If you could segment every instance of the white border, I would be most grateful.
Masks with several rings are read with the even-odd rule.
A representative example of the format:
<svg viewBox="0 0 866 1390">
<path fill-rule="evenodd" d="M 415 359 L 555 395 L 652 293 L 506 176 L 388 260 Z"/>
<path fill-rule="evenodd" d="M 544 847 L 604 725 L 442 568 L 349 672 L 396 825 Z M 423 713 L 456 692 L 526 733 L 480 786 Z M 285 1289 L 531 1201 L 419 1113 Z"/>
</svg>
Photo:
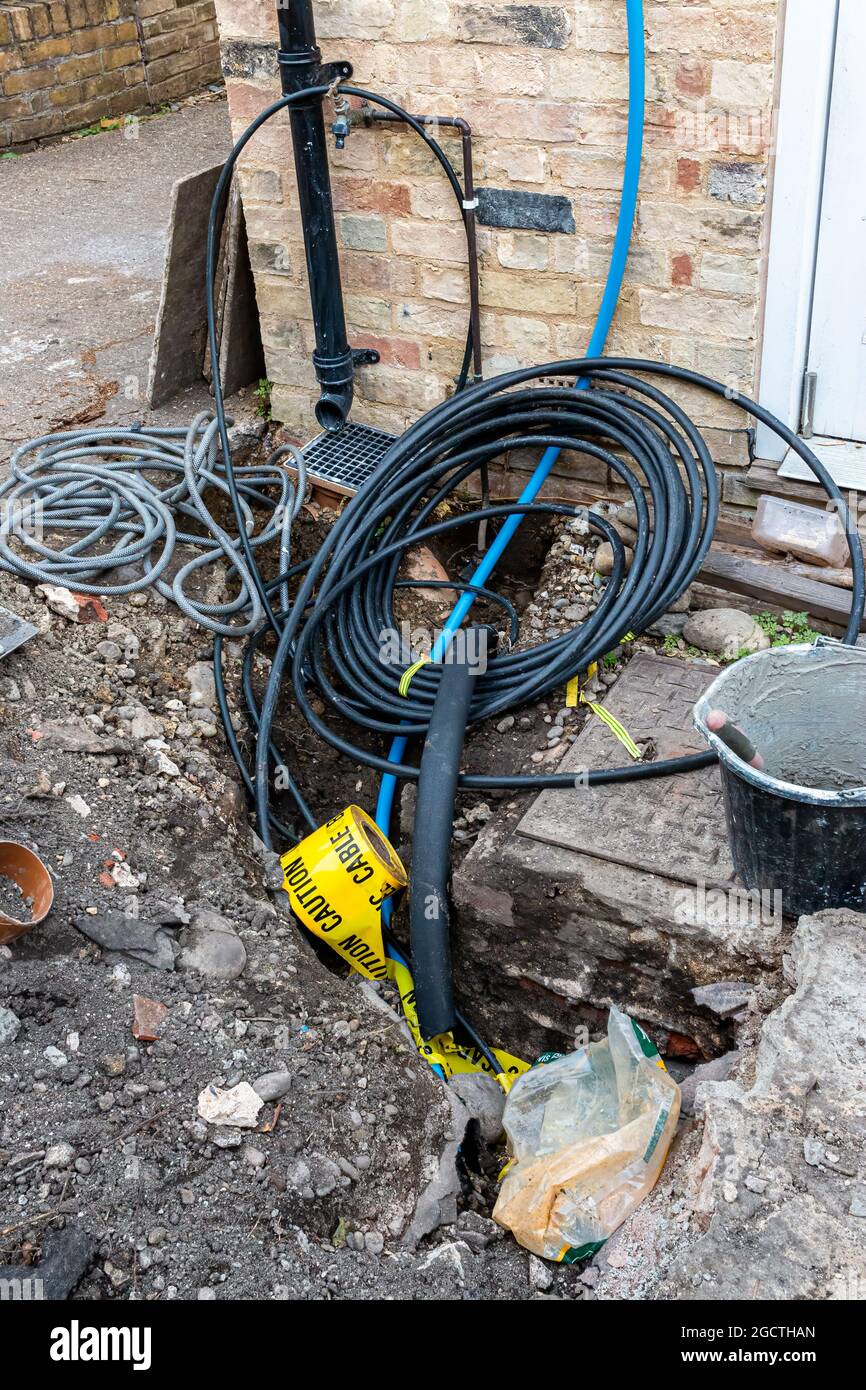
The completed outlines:
<svg viewBox="0 0 866 1390">
<path fill-rule="evenodd" d="M 796 431 L 799 427 L 802 381 L 806 366 L 837 27 L 840 0 L 787 0 L 784 33 L 760 376 L 759 402 Z M 758 425 L 756 452 L 759 458 L 782 461 L 788 446 L 764 426 Z"/>
</svg>

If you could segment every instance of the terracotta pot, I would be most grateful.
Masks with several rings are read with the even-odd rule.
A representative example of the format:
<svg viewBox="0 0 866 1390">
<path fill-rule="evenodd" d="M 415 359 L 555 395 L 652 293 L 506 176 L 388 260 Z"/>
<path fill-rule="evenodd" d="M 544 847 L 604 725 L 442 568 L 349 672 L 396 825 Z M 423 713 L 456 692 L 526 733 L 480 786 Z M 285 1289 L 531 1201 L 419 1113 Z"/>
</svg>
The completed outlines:
<svg viewBox="0 0 866 1390">
<path fill-rule="evenodd" d="M 25 846 L 16 842 L 0 841 L 0 875 L 13 881 L 21 888 L 24 899 L 32 900 L 31 917 L 26 922 L 12 918 L 0 911 L 0 945 L 5 944 L 25 934 L 48 915 L 53 903 L 54 889 L 49 872 L 38 856 Z"/>
</svg>

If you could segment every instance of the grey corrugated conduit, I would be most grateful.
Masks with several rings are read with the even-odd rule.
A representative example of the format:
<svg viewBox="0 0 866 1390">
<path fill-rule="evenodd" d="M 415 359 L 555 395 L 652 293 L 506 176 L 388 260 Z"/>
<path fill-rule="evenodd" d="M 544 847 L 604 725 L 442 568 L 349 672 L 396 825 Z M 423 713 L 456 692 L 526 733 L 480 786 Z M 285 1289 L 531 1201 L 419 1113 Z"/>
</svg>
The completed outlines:
<svg viewBox="0 0 866 1390">
<path fill-rule="evenodd" d="M 204 411 L 185 429 L 105 428 L 47 435 L 21 446 L 12 457 L 10 476 L 0 487 L 0 567 L 32 580 L 108 597 L 125 595 L 154 586 L 187 616 L 212 633 L 230 637 L 250 635 L 261 623 L 265 612 L 239 537 L 233 537 L 218 524 L 204 497 L 211 491 L 231 497 L 219 448 L 219 421 Z M 291 527 L 304 501 L 307 477 L 302 453 L 292 445 L 284 444 L 264 464 L 234 465 L 244 529 L 252 549 L 277 540 L 283 573 L 291 564 Z M 209 604 L 190 596 L 189 583 L 201 570 L 222 560 L 239 589 L 232 599 Z M 180 545 L 197 551 L 179 568 L 170 583 L 164 577 Z M 251 502 L 264 503 L 272 509 L 257 535 Z M 279 462 L 288 455 L 298 472 L 297 485 Z M 54 548 L 47 537 L 71 532 L 69 544 Z M 205 531 L 178 528 L 178 517 L 200 525 Z M 136 566 L 135 578 L 128 577 L 128 566 Z"/>
</svg>

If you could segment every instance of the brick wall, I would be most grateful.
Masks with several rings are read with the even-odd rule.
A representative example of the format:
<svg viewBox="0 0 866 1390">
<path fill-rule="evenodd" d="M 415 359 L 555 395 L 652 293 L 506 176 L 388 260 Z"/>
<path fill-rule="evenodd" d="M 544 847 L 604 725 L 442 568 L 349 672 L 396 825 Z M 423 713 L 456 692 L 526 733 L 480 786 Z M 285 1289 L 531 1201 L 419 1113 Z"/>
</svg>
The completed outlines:
<svg viewBox="0 0 866 1390">
<path fill-rule="evenodd" d="M 10 146 L 81 128 L 100 119 L 140 111 L 188 95 L 221 77 L 213 0 L 21 0 L 20 4 L 0 0 L 0 145 Z"/>
<path fill-rule="evenodd" d="M 497 4 L 463 0 L 320 0 L 315 11 L 325 58 L 348 57 L 358 81 L 420 112 L 464 115 L 476 135 L 476 171 L 489 221 L 526 221 L 527 206 L 558 232 L 488 225 L 480 230 L 484 363 L 488 372 L 581 352 L 590 336 L 611 248 L 621 182 L 627 107 L 626 29 L 624 0 Z M 650 0 L 647 5 L 648 91 L 646 148 L 634 248 L 608 351 L 674 361 L 751 391 L 755 380 L 779 13 L 778 0 Z M 358 373 L 356 417 L 396 430 L 448 393 L 459 364 L 468 319 L 465 242 L 450 192 L 428 153 L 414 135 L 380 127 L 355 131 L 332 159 L 351 342 L 379 347 L 383 365 Z M 243 185 L 275 413 L 303 435 L 312 432 L 315 386 L 308 359 L 312 338 L 287 118 L 279 117 L 253 140 L 243 165 Z M 277 93 L 274 0 L 216 0 L 224 65 L 235 134 Z M 742 415 L 726 402 L 689 401 L 699 422 L 709 426 L 719 462 L 739 468 L 748 462 Z M 447 136 L 443 142 L 459 166 L 459 147 Z"/>
</svg>

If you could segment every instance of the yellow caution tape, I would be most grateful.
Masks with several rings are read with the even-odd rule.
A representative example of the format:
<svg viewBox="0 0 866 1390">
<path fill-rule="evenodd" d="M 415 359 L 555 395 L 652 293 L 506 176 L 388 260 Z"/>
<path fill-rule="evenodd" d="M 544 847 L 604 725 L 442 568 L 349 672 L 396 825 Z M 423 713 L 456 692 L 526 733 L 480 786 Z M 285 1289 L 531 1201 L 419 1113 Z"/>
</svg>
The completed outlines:
<svg viewBox="0 0 866 1390">
<path fill-rule="evenodd" d="M 440 1068 L 447 1079 L 456 1074 L 475 1073 L 492 1074 L 507 1093 L 515 1079 L 530 1068 L 528 1063 L 500 1049 L 490 1048 L 491 1053 L 500 1065 L 500 1071 L 496 1074 L 487 1059 L 477 1048 L 458 1043 L 450 1032 L 426 1041 L 421 1034 L 416 1010 L 414 980 L 408 967 L 399 960 L 389 959 L 389 975 L 399 990 L 404 1016 L 419 1053 L 434 1067 Z"/>
<path fill-rule="evenodd" d="M 381 919 L 382 903 L 407 886 L 407 874 L 398 856 L 370 816 L 358 806 L 349 806 L 281 858 L 285 887 L 294 913 L 302 923 L 366 978 L 392 981 L 398 989 L 406 1022 L 419 1053 L 447 1079 L 458 1073 L 481 1072 L 494 1076 L 506 1092 L 529 1064 L 499 1049 L 490 1049 L 501 1069 L 496 1073 L 484 1055 L 475 1047 L 459 1043 L 450 1032 L 428 1041 L 421 1036 L 415 1003 L 414 979 L 407 965 L 385 955 Z"/>
<path fill-rule="evenodd" d="M 371 817 L 358 806 L 349 806 L 280 858 L 284 874 L 283 886 L 299 920 L 367 978 L 383 980 L 389 975 L 382 937 L 381 904 L 406 887 L 408 880 L 404 866 Z"/>
<path fill-rule="evenodd" d="M 399 694 L 404 698 L 408 696 L 408 692 L 409 686 L 416 673 L 426 664 L 431 660 L 431 656 L 427 655 L 422 657 L 408 668 L 402 676 L 398 686 Z"/>
</svg>

